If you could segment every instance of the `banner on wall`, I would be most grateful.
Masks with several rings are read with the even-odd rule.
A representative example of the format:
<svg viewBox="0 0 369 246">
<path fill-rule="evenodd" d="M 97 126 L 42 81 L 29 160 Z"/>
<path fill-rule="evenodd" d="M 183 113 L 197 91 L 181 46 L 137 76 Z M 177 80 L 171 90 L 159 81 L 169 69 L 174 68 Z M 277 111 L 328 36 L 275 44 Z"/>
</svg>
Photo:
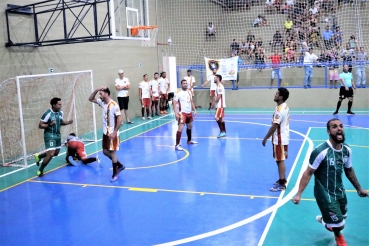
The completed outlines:
<svg viewBox="0 0 369 246">
<path fill-rule="evenodd" d="M 206 71 L 206 75 L 207 77 L 212 74 L 213 74 L 212 70 L 215 69 L 217 70 L 217 74 L 218 74 L 222 75 L 222 79 L 225 80 L 235 80 L 237 79 L 238 65 L 238 56 L 234 56 L 234 57 L 223 59 L 212 59 L 204 57 L 205 61 Z"/>
</svg>

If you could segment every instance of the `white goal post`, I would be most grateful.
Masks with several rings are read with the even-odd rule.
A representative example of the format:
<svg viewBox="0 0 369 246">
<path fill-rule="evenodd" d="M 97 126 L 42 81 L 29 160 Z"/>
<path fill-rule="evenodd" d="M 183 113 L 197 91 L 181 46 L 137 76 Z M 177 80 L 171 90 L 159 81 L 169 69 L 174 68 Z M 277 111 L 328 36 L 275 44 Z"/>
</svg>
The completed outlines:
<svg viewBox="0 0 369 246">
<path fill-rule="evenodd" d="M 13 166 L 28 167 L 29 164 L 34 163 L 33 154 L 44 151 L 44 140 L 43 136 L 44 130 L 38 128 L 39 122 L 43 113 L 51 107 L 50 100 L 54 97 L 62 98 L 62 110 L 64 114 L 64 120 L 74 119 L 73 124 L 61 127 L 61 132 L 62 142 L 72 131 L 85 141 L 97 141 L 95 114 L 94 104 L 90 103 L 88 99 L 93 90 L 93 74 L 91 70 L 82 71 L 19 76 L 4 81 L 0 85 L 0 160 L 1 166 Z"/>
</svg>

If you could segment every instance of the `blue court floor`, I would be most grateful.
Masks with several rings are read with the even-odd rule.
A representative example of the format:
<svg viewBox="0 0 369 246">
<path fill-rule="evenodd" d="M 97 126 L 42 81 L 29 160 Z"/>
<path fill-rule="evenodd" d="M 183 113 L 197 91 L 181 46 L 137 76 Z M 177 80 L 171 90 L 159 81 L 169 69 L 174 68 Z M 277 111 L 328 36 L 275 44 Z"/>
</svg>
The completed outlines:
<svg viewBox="0 0 369 246">
<path fill-rule="evenodd" d="M 213 117 L 214 111 L 201 110 L 195 119 L 193 126 L 193 139 L 200 143 L 196 145 L 188 145 L 185 130 L 181 140 L 184 151 L 174 151 L 175 134 L 178 129 L 172 115 L 158 117 L 150 121 L 135 120 L 135 124 L 121 127 L 121 143 L 117 158 L 128 167 L 120 174 L 117 182 L 111 183 L 111 163 L 101 152 L 101 142 L 86 145 L 87 154 L 101 156 L 102 167 L 97 163 L 76 166 L 65 166 L 65 154 L 55 157 L 46 169 L 46 175 L 41 178 L 34 176 L 37 169 L 35 165 L 23 170 L 1 168 L 0 209 L 0 245 L 207 245 L 335 245 L 333 235 L 314 219 L 320 213 L 313 196 L 313 179 L 306 189 L 300 205 L 295 205 L 290 201 L 297 190 L 299 177 L 306 168 L 309 154 L 314 147 L 327 140 L 326 123 L 332 116 L 330 110 L 291 110 L 289 156 L 286 162 L 288 180 L 286 192 L 269 192 L 278 177 L 277 167 L 272 157 L 272 147 L 270 141 L 265 148 L 261 143 L 271 124 L 272 110 L 227 109 L 225 118 L 228 137 L 221 139 L 215 138 L 220 131 Z M 337 115 L 345 125 L 346 141 L 353 149 L 353 164 L 358 178 L 363 188 L 369 190 L 369 111 L 359 110 L 355 116 Z M 348 199 L 348 216 L 343 233 L 349 245 L 369 245 L 369 199 L 359 197 L 348 180 L 344 178 Z"/>
</svg>

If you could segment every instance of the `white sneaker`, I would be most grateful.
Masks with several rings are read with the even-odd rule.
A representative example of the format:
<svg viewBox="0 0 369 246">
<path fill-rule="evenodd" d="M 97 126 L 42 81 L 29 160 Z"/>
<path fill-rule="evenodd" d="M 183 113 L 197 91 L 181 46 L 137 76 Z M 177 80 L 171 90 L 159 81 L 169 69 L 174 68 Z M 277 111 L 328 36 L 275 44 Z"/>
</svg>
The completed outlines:
<svg viewBox="0 0 369 246">
<path fill-rule="evenodd" d="M 150 117 L 146 117 L 150 120 L 153 119 L 149 116 Z"/>
<path fill-rule="evenodd" d="M 179 145 L 176 145 L 175 148 L 175 150 L 181 151 L 185 150 Z"/>
<path fill-rule="evenodd" d="M 145 117 L 142 117 L 142 120 L 145 120 Z"/>
<path fill-rule="evenodd" d="M 198 144 L 198 142 L 196 141 L 190 140 L 192 141 L 188 141 L 187 144 Z"/>
</svg>

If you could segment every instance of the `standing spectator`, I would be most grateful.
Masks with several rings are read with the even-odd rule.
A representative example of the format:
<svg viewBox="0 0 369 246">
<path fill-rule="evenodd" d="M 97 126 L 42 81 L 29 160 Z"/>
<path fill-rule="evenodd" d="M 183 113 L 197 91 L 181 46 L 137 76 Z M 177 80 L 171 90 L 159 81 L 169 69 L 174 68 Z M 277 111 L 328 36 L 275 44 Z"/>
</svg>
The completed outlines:
<svg viewBox="0 0 369 246">
<path fill-rule="evenodd" d="M 330 89 L 335 88 L 337 88 L 337 81 L 339 78 L 338 69 L 339 67 L 338 62 L 339 56 L 335 49 L 336 48 L 332 48 L 331 52 L 330 52 L 328 57 L 329 59 L 329 73 Z"/>
<path fill-rule="evenodd" d="M 327 49 L 331 49 L 331 45 L 333 42 L 333 35 L 334 35 L 332 31 L 328 25 L 325 28 L 325 29 L 322 34 L 323 40 L 324 40 L 325 48 Z"/>
<path fill-rule="evenodd" d="M 361 88 L 365 88 L 366 81 L 365 64 L 365 63 L 368 59 L 367 53 L 365 52 L 364 51 L 364 47 L 360 47 L 360 51 L 358 48 L 358 44 L 356 42 L 356 57 L 357 61 L 356 70 L 356 87 L 358 88 L 363 87 Z"/>
<path fill-rule="evenodd" d="M 142 120 L 145 120 L 144 114 L 146 109 L 146 114 L 148 119 L 151 119 L 150 115 L 151 97 L 151 93 L 152 95 L 150 84 L 148 80 L 148 76 L 149 75 L 145 74 L 143 76 L 143 82 L 142 80 L 139 84 L 139 99 L 141 103 L 142 108 L 141 109 L 142 116 Z"/>
<path fill-rule="evenodd" d="M 279 80 L 278 87 L 282 82 L 282 76 L 280 68 L 280 64 L 282 57 L 283 56 L 279 54 L 277 50 L 275 50 L 273 55 L 272 55 L 268 58 L 271 59 L 272 63 L 271 81 L 270 85 L 270 89 L 271 89 L 274 81 L 275 75 L 277 75 L 277 79 Z"/>
<path fill-rule="evenodd" d="M 343 35 L 342 31 L 341 31 L 339 26 L 337 26 L 334 33 L 334 41 L 336 48 L 341 48 L 342 44 L 342 39 Z"/>
<path fill-rule="evenodd" d="M 317 61 L 318 57 L 314 54 L 313 53 L 313 48 L 311 48 L 310 47 L 309 52 L 305 52 L 304 59 L 305 78 L 304 79 L 304 88 L 306 89 L 311 87 L 311 80 L 313 76 L 313 63 Z"/>
<path fill-rule="evenodd" d="M 216 30 L 215 27 L 212 22 L 209 22 L 209 24 L 206 29 L 206 42 L 209 36 L 209 39 L 212 35 L 215 39 Z"/>
<path fill-rule="evenodd" d="M 355 82 L 354 84 L 352 73 L 347 70 L 349 69 L 348 65 L 344 65 L 343 67 L 343 71 L 340 75 L 339 77 L 341 81 L 341 85 L 339 95 L 339 102 L 338 100 L 336 111 L 332 114 L 338 114 L 339 110 L 340 107 L 343 99 L 348 98 L 349 102 L 348 103 L 348 109 L 347 114 L 350 115 L 354 115 L 354 114 L 351 110 L 353 102 L 353 96 L 355 92 L 356 94 Z"/>
<path fill-rule="evenodd" d="M 236 39 L 233 39 L 233 41 L 230 46 L 231 50 L 231 53 L 235 53 L 237 55 L 239 52 L 239 44 Z"/>
<path fill-rule="evenodd" d="M 118 74 L 119 77 L 115 80 L 115 88 L 117 91 L 117 97 L 119 105 L 119 107 L 121 111 L 121 115 L 125 115 L 126 120 L 127 124 L 132 124 L 135 122 L 130 121 L 128 113 L 129 95 L 130 86 L 130 82 L 128 78 L 124 76 L 124 71 L 119 69 Z"/>
<path fill-rule="evenodd" d="M 293 27 L 293 22 L 288 16 L 284 24 L 285 30 L 285 34 L 289 34 L 291 31 Z"/>
<path fill-rule="evenodd" d="M 355 58 L 355 51 L 351 48 L 349 43 L 347 43 L 346 46 L 346 48 L 342 50 L 341 56 L 343 60 L 343 64 L 345 65 L 346 63 L 348 66 L 348 72 L 352 73 L 352 61 L 354 56 Z"/>
<path fill-rule="evenodd" d="M 256 69 L 257 69 L 261 72 L 264 67 L 265 61 L 265 56 L 263 51 L 262 48 L 257 48 L 257 51 L 255 53 L 255 59 Z"/>
<path fill-rule="evenodd" d="M 251 31 L 248 31 L 248 33 L 246 37 L 246 41 L 247 43 L 254 42 L 255 41 L 255 37 L 252 33 L 251 35 Z"/>
</svg>

